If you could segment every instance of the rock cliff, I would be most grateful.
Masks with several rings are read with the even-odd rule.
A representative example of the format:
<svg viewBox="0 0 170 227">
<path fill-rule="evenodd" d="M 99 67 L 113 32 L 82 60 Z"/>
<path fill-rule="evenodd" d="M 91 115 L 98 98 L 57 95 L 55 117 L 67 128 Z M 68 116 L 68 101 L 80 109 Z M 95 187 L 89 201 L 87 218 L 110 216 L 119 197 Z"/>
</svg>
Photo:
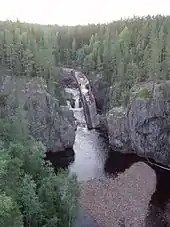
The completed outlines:
<svg viewBox="0 0 170 227">
<path fill-rule="evenodd" d="M 22 107 L 24 108 L 30 129 L 31 134 L 35 139 L 40 141 L 46 146 L 47 150 L 58 151 L 63 150 L 67 148 L 71 148 L 73 146 L 75 138 L 75 124 L 72 112 L 66 107 L 60 107 L 57 99 L 49 94 L 47 90 L 47 86 L 42 78 L 34 78 L 18 77 L 6 75 L 1 77 L 0 88 L 0 112 L 1 116 L 4 115 L 9 117 L 17 114 L 18 107 Z"/>
<path fill-rule="evenodd" d="M 112 148 L 120 151 L 126 153 L 135 153 L 140 156 L 144 157 L 146 156 L 153 159 L 157 162 L 165 165 L 170 167 L 170 80 L 165 82 L 161 82 L 154 84 L 144 84 L 140 85 L 140 89 L 133 88 L 131 92 L 131 97 L 129 107 L 125 109 L 122 107 L 118 108 L 114 108 L 108 113 L 107 118 L 108 133 L 109 137 L 109 142 Z"/>
</svg>

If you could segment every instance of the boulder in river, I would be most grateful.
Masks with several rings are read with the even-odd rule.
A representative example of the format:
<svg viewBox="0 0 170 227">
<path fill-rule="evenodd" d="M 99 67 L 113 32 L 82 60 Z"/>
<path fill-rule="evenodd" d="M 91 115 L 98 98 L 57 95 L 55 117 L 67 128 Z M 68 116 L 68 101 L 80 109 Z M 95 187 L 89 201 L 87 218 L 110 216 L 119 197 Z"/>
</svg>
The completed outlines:
<svg viewBox="0 0 170 227">
<path fill-rule="evenodd" d="M 135 153 L 140 156 L 145 157 L 153 158 L 156 162 L 161 163 L 167 166 L 170 166 L 170 100 L 170 81 L 169 81 L 152 84 L 144 84 L 137 89 L 133 88 L 131 95 L 130 103 L 129 108 L 125 109 L 122 107 L 118 108 L 114 108 L 108 113 L 107 120 L 108 128 L 109 142 L 113 149 L 116 149 L 125 153 Z"/>
<path fill-rule="evenodd" d="M 10 117 L 16 115 L 18 107 L 23 107 L 25 111 L 31 135 L 37 140 L 42 142 L 46 146 L 47 150 L 58 151 L 64 150 L 67 148 L 72 148 L 74 143 L 75 137 L 75 124 L 73 114 L 67 107 L 60 107 L 58 100 L 54 97 L 48 92 L 46 84 L 42 78 L 37 78 L 19 77 L 7 75 L 1 76 L 0 89 L 0 106 L 1 104 L 0 112 L 1 116 L 3 115 Z"/>
</svg>

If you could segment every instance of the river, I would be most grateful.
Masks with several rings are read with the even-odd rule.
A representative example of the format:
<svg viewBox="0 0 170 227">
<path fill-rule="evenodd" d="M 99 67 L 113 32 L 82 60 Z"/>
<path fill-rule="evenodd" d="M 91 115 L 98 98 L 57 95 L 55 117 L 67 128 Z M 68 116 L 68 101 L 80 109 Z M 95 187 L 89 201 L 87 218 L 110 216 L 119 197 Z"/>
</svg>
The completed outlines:
<svg viewBox="0 0 170 227">
<path fill-rule="evenodd" d="M 126 155 L 118 152 L 111 151 L 106 140 L 102 136 L 100 133 L 94 130 L 88 130 L 85 121 L 82 107 L 79 107 L 78 94 L 77 90 L 71 90 L 75 97 L 75 108 L 70 107 L 73 111 L 76 119 L 77 127 L 75 143 L 73 149 L 66 151 L 66 155 L 58 157 L 54 155 L 50 158 L 55 166 L 60 167 L 68 168 L 70 174 L 75 173 L 79 182 L 85 182 L 92 179 L 103 177 L 107 177 L 108 175 L 112 175 L 117 176 L 118 173 L 123 173 L 127 169 L 134 163 L 140 161 L 144 162 L 148 164 L 144 159 L 140 158 L 135 155 L 131 154 Z M 152 196 L 149 206 L 148 216 L 151 224 L 147 225 L 153 227 L 166 227 L 170 226 L 164 216 L 167 210 L 167 204 L 169 207 L 170 191 L 170 173 L 166 171 L 162 170 L 157 167 L 154 167 L 154 171 L 156 172 L 157 179 L 157 183 L 155 192 Z M 95 222 L 91 216 L 84 211 L 82 211 L 77 221 L 76 227 L 91 226 L 97 226 L 96 222 Z"/>
</svg>

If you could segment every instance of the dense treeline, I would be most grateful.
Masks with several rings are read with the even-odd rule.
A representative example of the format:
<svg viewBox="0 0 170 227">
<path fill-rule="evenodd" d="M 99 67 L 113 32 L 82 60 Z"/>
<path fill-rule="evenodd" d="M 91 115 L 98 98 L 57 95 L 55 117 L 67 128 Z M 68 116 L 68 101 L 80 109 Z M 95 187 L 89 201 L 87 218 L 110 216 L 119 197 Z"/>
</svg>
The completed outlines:
<svg viewBox="0 0 170 227">
<path fill-rule="evenodd" d="M 132 19 L 119 21 L 106 25 L 101 25 L 98 32 L 89 37 L 89 41 L 80 48 L 76 46 L 76 40 L 73 40 L 72 47 L 72 52 L 76 51 L 75 55 L 71 58 L 71 55 L 69 56 L 72 60 L 72 62 L 79 66 L 87 68 L 88 70 L 103 71 L 109 71 L 112 73 L 112 77 L 117 78 L 118 76 L 121 81 L 127 78 L 136 77 L 136 80 L 141 81 L 148 79 L 146 78 L 168 79 L 169 75 L 169 59 L 170 47 L 169 43 L 170 35 L 170 17 L 161 17 L 163 16 L 151 17 L 149 16 L 144 18 L 140 18 L 136 17 Z M 68 58 L 64 59 L 60 59 L 65 64 L 67 64 Z"/>
<path fill-rule="evenodd" d="M 86 72 L 94 71 L 102 74 L 103 80 L 107 82 L 108 87 L 112 86 L 114 91 L 113 97 L 114 101 L 114 105 L 120 105 L 123 98 L 127 96 L 127 92 L 133 84 L 143 81 L 156 79 L 169 79 L 170 73 L 170 17 L 160 16 L 153 17 L 149 16 L 147 17 L 135 17 L 131 19 L 117 21 L 109 24 L 68 27 L 50 26 L 45 26 L 33 24 L 20 23 L 19 21 L 14 23 L 8 21 L 0 23 L 0 64 L 6 64 L 16 74 L 23 75 L 42 76 L 48 79 L 55 76 L 53 69 L 56 66 L 80 67 Z"/>
<path fill-rule="evenodd" d="M 70 46 L 74 45 L 75 40 L 76 48 L 81 47 L 85 41 L 88 44 L 89 36 L 98 31 L 96 26 L 85 27 L 83 33 L 81 26 L 73 27 L 46 26 L 17 22 L 5 21 L 7 22 L 0 22 L 0 64 L 8 66 L 14 73 L 18 75 L 22 75 L 41 76 L 48 77 L 54 67 L 60 63 L 66 63 L 70 57 L 71 51 Z M 88 30 L 88 33 L 85 31 Z"/>
</svg>

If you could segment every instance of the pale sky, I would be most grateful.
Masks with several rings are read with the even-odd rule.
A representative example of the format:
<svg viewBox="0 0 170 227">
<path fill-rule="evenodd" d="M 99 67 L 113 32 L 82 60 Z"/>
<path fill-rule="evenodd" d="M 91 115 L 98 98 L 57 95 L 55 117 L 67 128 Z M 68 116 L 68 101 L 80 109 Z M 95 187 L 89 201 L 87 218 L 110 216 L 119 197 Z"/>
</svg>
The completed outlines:
<svg viewBox="0 0 170 227">
<path fill-rule="evenodd" d="M 99 23 L 109 22 L 123 18 L 131 17 L 134 15 L 140 16 L 149 14 L 153 15 L 157 14 L 170 15 L 170 0 L 111 0 L 0 0 L 0 20 L 4 20 L 9 19 L 14 20 L 17 18 L 22 21 L 39 23 L 41 24 L 45 24 L 74 25 L 78 24 Z"/>
</svg>

